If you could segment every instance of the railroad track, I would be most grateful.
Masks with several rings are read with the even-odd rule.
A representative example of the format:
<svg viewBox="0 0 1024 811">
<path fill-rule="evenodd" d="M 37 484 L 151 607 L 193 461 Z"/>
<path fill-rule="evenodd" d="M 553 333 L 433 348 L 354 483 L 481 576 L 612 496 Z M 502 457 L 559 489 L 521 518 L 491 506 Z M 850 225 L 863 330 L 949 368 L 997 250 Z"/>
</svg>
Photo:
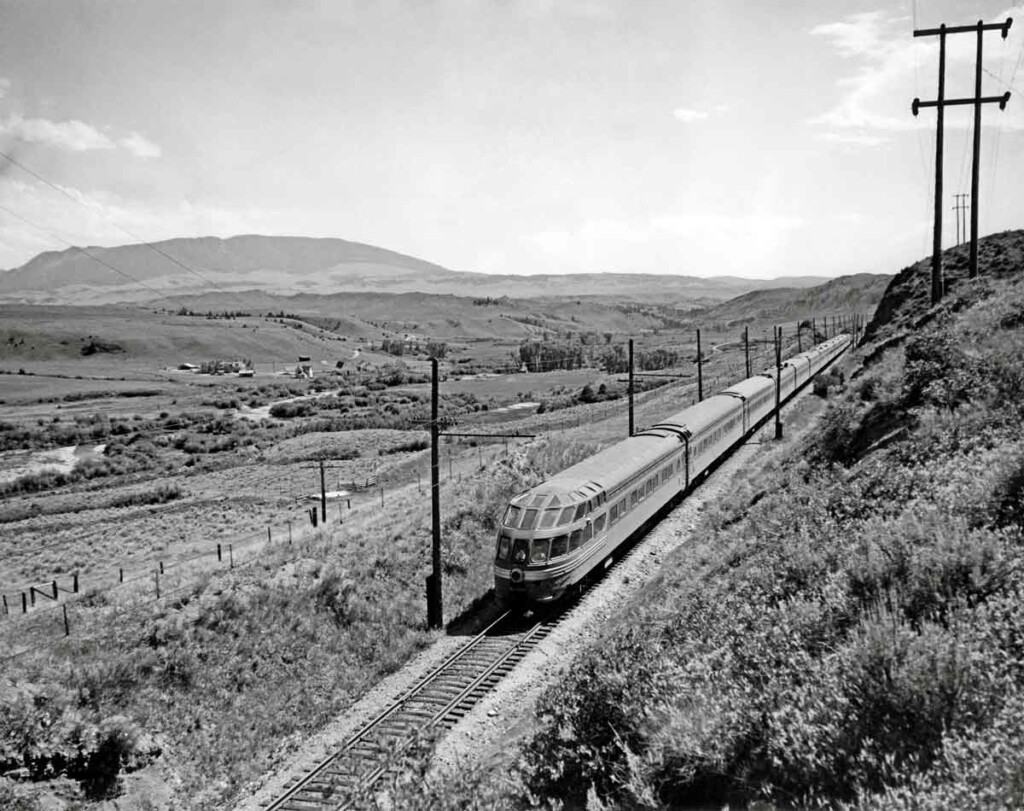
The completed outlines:
<svg viewBox="0 0 1024 811">
<path fill-rule="evenodd" d="M 398 700 L 304 776 L 291 781 L 282 796 L 265 806 L 269 811 L 326 811 L 348 807 L 388 773 L 390 767 L 413 742 L 417 733 L 434 728 L 450 729 L 461 719 L 556 626 L 556 617 L 529 621 L 527 627 L 508 611 L 418 682 Z"/>
</svg>

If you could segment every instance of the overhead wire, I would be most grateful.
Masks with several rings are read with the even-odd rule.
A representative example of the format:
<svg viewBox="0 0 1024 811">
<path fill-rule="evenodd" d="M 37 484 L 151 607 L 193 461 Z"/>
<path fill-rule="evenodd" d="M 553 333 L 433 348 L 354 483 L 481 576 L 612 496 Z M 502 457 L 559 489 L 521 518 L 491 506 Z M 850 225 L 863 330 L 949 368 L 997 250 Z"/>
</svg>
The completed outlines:
<svg viewBox="0 0 1024 811">
<path fill-rule="evenodd" d="M 4 151 L 0 149 L 0 156 L 29 175 L 72 202 L 100 216 L 111 225 L 123 233 L 202 281 L 214 290 L 227 296 L 246 307 L 236 295 L 217 285 L 198 271 L 162 249 L 155 244 L 144 239 L 87 203 L 81 198 L 77 197 Z M 263 291 L 256 290 L 269 301 L 280 304 Z M 168 293 L 159 293 L 161 298 L 169 297 Z M 70 245 L 66 240 L 60 240 Z"/>
</svg>

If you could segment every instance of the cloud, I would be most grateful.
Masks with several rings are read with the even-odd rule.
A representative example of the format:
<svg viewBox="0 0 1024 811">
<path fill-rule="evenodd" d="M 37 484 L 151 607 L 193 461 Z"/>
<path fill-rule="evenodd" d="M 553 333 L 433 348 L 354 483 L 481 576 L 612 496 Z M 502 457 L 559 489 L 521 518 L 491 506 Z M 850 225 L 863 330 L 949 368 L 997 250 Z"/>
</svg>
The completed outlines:
<svg viewBox="0 0 1024 811">
<path fill-rule="evenodd" d="M 136 156 L 144 158 L 155 158 L 161 156 L 161 148 L 157 145 L 136 132 L 132 132 L 131 134 L 118 140 L 118 144 Z"/>
<path fill-rule="evenodd" d="M 3 98 L 7 93 L 10 87 L 11 83 L 9 79 L 4 77 L 0 77 L 0 98 Z"/>
<path fill-rule="evenodd" d="M 123 149 L 137 157 L 151 158 L 160 157 L 161 148 L 137 132 L 132 132 L 125 136 L 114 138 L 92 125 L 78 120 L 56 121 L 44 118 L 25 118 L 17 112 L 0 121 L 0 134 L 29 143 L 37 143 L 73 152 Z M 0 79 L 0 98 L 6 88 Z"/>
<path fill-rule="evenodd" d="M 115 149 L 115 144 L 109 137 L 92 126 L 77 120 L 58 122 L 40 118 L 26 119 L 16 113 L 0 123 L 0 133 L 31 143 L 41 143 L 75 152 L 94 150 Z"/>
<path fill-rule="evenodd" d="M 701 110 L 697 110 L 682 108 L 678 108 L 673 111 L 673 116 L 678 120 L 687 123 L 704 120 L 710 116 L 710 112 Z"/>
<path fill-rule="evenodd" d="M 837 142 L 843 132 L 844 143 L 879 147 L 885 140 L 868 141 L 878 131 L 894 133 L 934 126 L 934 117 L 926 112 L 916 118 L 910 113 L 910 102 L 916 96 L 925 100 L 934 98 L 938 53 L 937 37 L 913 38 L 914 22 L 909 17 L 875 11 L 847 16 L 839 21 L 816 26 L 810 30 L 810 35 L 824 39 L 838 55 L 856 66 L 854 72 L 838 80 L 838 99 L 830 109 L 809 119 L 808 124 L 831 128 Z M 997 33 L 988 34 L 984 62 L 986 72 L 984 93 L 1002 93 L 1014 73 L 1015 62 L 1024 42 L 1024 31 L 1014 25 L 1007 41 L 1003 43 Z M 947 40 L 947 86 L 968 86 L 973 75 L 976 41 L 974 35 L 951 35 Z M 1012 101 L 1007 111 L 983 116 L 984 125 L 1024 130 L 1024 105 L 1019 103 L 1014 111 Z M 970 116 L 947 115 L 947 127 L 970 127 Z M 992 21 L 1024 15 L 1023 6 L 992 17 Z M 857 135 L 845 135 L 852 129 Z"/>
</svg>

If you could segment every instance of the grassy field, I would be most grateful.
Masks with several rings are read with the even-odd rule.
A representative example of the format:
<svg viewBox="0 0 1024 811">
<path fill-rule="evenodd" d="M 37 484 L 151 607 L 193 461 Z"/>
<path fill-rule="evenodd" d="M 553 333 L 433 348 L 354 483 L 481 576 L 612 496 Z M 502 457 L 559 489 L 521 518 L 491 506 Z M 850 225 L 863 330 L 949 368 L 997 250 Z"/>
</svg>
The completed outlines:
<svg viewBox="0 0 1024 811">
<path fill-rule="evenodd" d="M 329 320 L 212 319 L 120 308 L 26 310 L 0 307 L 0 369 L 6 369 L 0 441 L 20 450 L 102 444 L 104 451 L 61 476 L 40 473 L 5 484 L 0 502 L 0 587 L 11 612 L 0 618 L 0 658 L 9 677 L 0 688 L 0 724 L 12 732 L 0 741 L 0 771 L 20 770 L 21 783 L 0 779 L 0 807 L 25 794 L 55 802 L 90 804 L 121 793 L 128 807 L 221 808 L 299 737 L 318 728 L 433 638 L 424 628 L 423 588 L 428 564 L 429 508 L 425 417 L 430 386 L 414 381 L 426 366 L 422 355 L 397 359 L 361 350 L 377 367 L 354 376 L 325 374 L 319 359 L 350 356 L 367 334 L 338 335 Z M 518 344 L 495 339 L 454 342 L 454 355 L 443 363 L 442 412 L 464 431 L 535 434 L 537 439 L 445 440 L 443 452 L 446 618 L 455 619 L 488 598 L 495 516 L 510 495 L 627 433 L 624 375 L 591 368 L 460 378 L 463 371 L 506 369 Z M 636 339 L 638 353 L 672 348 L 681 359 L 669 378 L 638 381 L 637 425 L 646 425 L 694 401 L 693 334 L 652 329 Z M 743 376 L 736 330 L 704 333 L 706 393 Z M 179 362 L 233 357 L 254 358 L 259 374 L 247 380 L 170 371 Z M 330 503 L 327 523 L 313 529 L 307 513 L 320 489 L 319 460 L 325 460 L 328 491 L 373 479 L 378 484 Z M 314 355 L 316 380 L 299 381 L 273 374 L 301 354 Z M 56 582 L 68 590 L 75 572 L 80 593 L 61 592 L 56 603 L 36 592 L 36 607 L 21 615 L 21 596 Z M 767 347 L 757 346 L 752 365 L 755 371 L 769 362 Z M 575 323 L 563 302 L 551 316 Z M 502 410 L 526 402 L 541 403 L 541 408 Z M 628 325 L 653 316 L 626 313 Z"/>
</svg>

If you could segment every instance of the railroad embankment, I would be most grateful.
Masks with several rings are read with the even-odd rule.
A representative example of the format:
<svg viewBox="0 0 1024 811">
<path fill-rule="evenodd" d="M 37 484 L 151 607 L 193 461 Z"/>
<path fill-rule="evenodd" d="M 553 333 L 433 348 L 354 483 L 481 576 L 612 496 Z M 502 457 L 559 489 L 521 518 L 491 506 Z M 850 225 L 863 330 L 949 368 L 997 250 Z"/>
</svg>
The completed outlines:
<svg viewBox="0 0 1024 811">
<path fill-rule="evenodd" d="M 832 392 L 819 429 L 786 455 L 766 454 L 739 476 L 730 496 L 706 512 L 695 543 L 666 560 L 663 576 L 645 589 L 539 703 L 537 731 L 506 770 L 466 770 L 445 786 L 408 783 L 396 800 L 405 808 L 438 801 L 463 807 L 521 807 L 531 802 L 589 808 L 770 807 L 812 806 L 897 809 L 1004 808 L 1024 806 L 1024 801 L 1024 513 L 1024 232 L 992 235 L 981 243 L 981 276 L 967 280 L 965 249 L 946 254 L 950 290 L 940 306 L 930 307 L 927 260 L 895 276 L 862 344 L 847 363 L 845 385 Z"/>
</svg>

